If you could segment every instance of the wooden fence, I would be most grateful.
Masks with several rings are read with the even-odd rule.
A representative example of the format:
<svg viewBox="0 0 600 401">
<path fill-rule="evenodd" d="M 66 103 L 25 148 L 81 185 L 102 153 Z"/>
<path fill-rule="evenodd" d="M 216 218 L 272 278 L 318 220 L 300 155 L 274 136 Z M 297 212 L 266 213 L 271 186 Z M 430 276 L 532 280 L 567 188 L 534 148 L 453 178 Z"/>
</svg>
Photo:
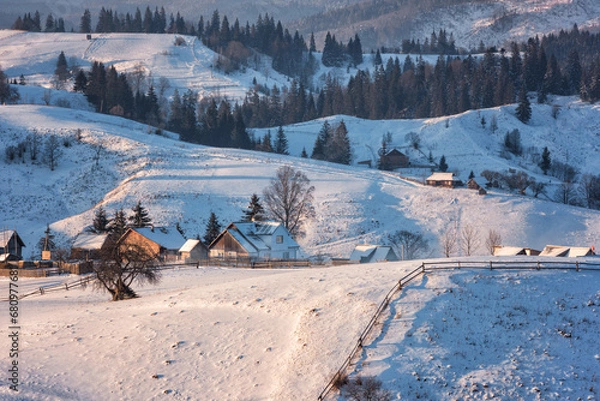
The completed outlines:
<svg viewBox="0 0 600 401">
<path fill-rule="evenodd" d="M 503 270 L 573 270 L 577 272 L 582 271 L 600 271 L 600 257 L 598 262 L 580 261 L 550 261 L 546 260 L 500 261 L 479 262 L 475 261 L 444 261 L 423 263 L 417 268 L 401 278 L 387 294 L 376 310 L 364 329 L 347 357 L 319 395 L 317 400 L 322 401 L 335 389 L 339 389 L 347 376 L 348 369 L 361 351 L 366 340 L 384 311 L 397 293 L 401 292 L 402 288 L 422 274 L 445 270 L 468 269 Z"/>
</svg>

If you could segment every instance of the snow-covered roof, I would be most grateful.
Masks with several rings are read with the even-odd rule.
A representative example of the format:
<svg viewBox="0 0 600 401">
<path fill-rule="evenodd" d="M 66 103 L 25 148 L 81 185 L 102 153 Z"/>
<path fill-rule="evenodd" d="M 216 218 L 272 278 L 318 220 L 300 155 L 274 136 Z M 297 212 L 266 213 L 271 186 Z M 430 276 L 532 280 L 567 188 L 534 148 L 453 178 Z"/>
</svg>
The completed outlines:
<svg viewBox="0 0 600 401">
<path fill-rule="evenodd" d="M 260 222 L 262 221 L 257 221 L 255 222 L 239 222 L 233 223 L 237 229 L 245 235 L 272 235 L 282 223 L 279 222 L 269 221 Z"/>
<path fill-rule="evenodd" d="M 78 235 L 74 242 L 72 246 L 73 248 L 77 248 L 85 250 L 100 250 L 104 244 L 109 234 L 99 234 L 87 233 L 83 233 Z"/>
<path fill-rule="evenodd" d="M 524 251 L 524 247 L 510 246 L 501 246 L 497 247 L 494 247 L 494 253 L 493 251 L 494 256 L 515 256 L 520 254 Z"/>
<path fill-rule="evenodd" d="M 177 229 L 170 227 L 145 227 L 141 228 L 133 228 L 134 231 L 165 248 L 171 250 L 178 250 L 185 244 L 186 240 Z"/>
<path fill-rule="evenodd" d="M 382 246 L 376 245 L 362 244 L 356 246 L 351 255 L 349 260 L 354 261 L 371 262 L 388 260 L 391 252 L 396 260 L 397 259 L 390 246 Z"/>
<path fill-rule="evenodd" d="M 267 251 L 271 249 L 267 243 L 270 242 L 269 238 L 274 235 L 278 228 L 283 226 L 282 223 L 273 221 L 258 221 L 254 222 L 239 222 L 231 223 L 224 232 L 227 231 L 243 248 L 252 253 L 254 252 Z"/>
<path fill-rule="evenodd" d="M 0 231 L 0 247 L 4 247 L 3 248 L 7 247 L 10 240 L 14 235 L 17 235 L 16 231 L 12 230 L 3 230 L 5 231 Z"/>
<path fill-rule="evenodd" d="M 593 250 L 589 247 L 571 247 L 567 255 L 569 257 L 579 257 L 590 256 L 594 254 Z"/>
<path fill-rule="evenodd" d="M 434 172 L 432 175 L 427 178 L 427 181 L 458 181 L 458 180 L 454 175 L 454 173 L 448 172 Z"/>
<path fill-rule="evenodd" d="M 184 244 L 179 250 L 179 252 L 191 252 L 200 242 L 200 240 L 196 239 L 188 239 Z"/>
<path fill-rule="evenodd" d="M 551 256 L 549 257 L 565 256 L 569 250 L 568 246 L 547 245 L 542 251 L 539 256 Z"/>
</svg>

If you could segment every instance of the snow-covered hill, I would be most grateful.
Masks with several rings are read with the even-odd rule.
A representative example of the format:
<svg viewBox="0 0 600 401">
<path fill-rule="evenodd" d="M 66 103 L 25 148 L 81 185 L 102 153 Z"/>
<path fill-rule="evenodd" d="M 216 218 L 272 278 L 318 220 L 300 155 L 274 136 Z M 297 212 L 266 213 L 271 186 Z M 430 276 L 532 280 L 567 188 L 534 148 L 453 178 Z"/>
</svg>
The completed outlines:
<svg viewBox="0 0 600 401">
<path fill-rule="evenodd" d="M 279 166 L 290 165 L 304 172 L 315 187 L 316 218 L 307 224 L 307 237 L 300 241 L 307 255 L 327 254 L 346 258 L 356 243 L 384 242 L 389 234 L 401 229 L 423 232 L 432 244 L 432 256 L 441 255 L 438 239 L 452 228 L 475 226 L 483 238 L 491 228 L 500 232 L 507 243 L 540 248 L 549 243 L 594 245 L 600 237 L 600 212 L 567 206 L 546 200 L 494 191 L 483 197 L 466 188 L 454 190 L 431 188 L 402 179 L 398 174 L 355 166 L 344 166 L 297 157 L 303 147 L 311 147 L 323 122 L 318 121 L 286 128 L 292 156 L 237 150 L 206 148 L 155 135 L 148 127 L 123 119 L 88 112 L 44 106 L 0 106 L 0 120 L 3 127 L 2 148 L 17 143 L 35 129 L 42 136 L 55 134 L 69 142 L 54 172 L 42 163 L 0 163 L 7 190 L 2 192 L 0 219 L 5 227 L 17 229 L 25 239 L 30 253 L 48 223 L 64 244 L 91 223 L 96 208 L 101 205 L 111 214 L 118 208 L 130 209 L 140 199 L 148 209 L 156 225 L 182 225 L 189 237 L 202 235 L 211 210 L 225 223 L 239 219 L 253 193 L 261 194 Z M 404 132 L 417 131 L 436 156 L 445 154 L 451 168 L 460 170 L 459 177 L 465 181 L 470 170 L 519 168 L 518 162 L 535 175 L 537 168 L 523 159 L 509 160 L 497 156 L 501 138 L 482 128 L 477 112 L 450 118 L 448 124 L 443 120 L 371 121 L 346 118 L 352 142 L 359 156 L 365 156 L 380 143 L 382 133 L 391 132 L 396 144 L 402 143 Z M 547 110 L 543 107 L 534 107 L 534 115 L 540 115 L 532 127 L 522 127 L 525 146 L 551 140 L 558 160 L 561 150 L 568 151 L 584 171 L 591 171 L 598 162 L 599 138 L 587 125 L 598 121 L 598 109 L 574 102 L 556 121 L 563 131 L 549 138 L 543 125 L 536 130 L 535 124 Z M 511 107 L 484 111 L 498 114 L 499 125 L 507 130 L 517 123 Z M 414 178 L 422 178 L 429 174 L 429 169 L 414 170 Z M 81 142 L 74 140 L 78 128 L 82 133 Z M 549 179 L 538 174 L 540 181 Z"/>
</svg>

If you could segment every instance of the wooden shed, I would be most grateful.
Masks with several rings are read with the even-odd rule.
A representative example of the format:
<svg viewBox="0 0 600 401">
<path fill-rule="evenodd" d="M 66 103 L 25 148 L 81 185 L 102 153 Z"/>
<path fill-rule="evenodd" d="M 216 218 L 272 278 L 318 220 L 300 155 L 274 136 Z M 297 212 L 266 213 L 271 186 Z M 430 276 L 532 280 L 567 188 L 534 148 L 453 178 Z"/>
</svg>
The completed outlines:
<svg viewBox="0 0 600 401">
<path fill-rule="evenodd" d="M 410 162 L 409 157 L 398 150 L 394 148 L 385 154 L 381 156 L 380 163 L 390 169 L 400 168 L 404 168 L 408 167 Z"/>
<path fill-rule="evenodd" d="M 442 172 L 436 172 L 426 179 L 426 184 L 432 186 L 436 186 L 450 188 L 454 188 L 463 185 L 463 182 L 459 179 L 455 177 L 454 173 Z"/>
<path fill-rule="evenodd" d="M 179 250 L 181 261 L 185 263 L 193 263 L 208 258 L 208 249 L 203 242 L 197 239 L 188 239 L 184 244 Z"/>
</svg>

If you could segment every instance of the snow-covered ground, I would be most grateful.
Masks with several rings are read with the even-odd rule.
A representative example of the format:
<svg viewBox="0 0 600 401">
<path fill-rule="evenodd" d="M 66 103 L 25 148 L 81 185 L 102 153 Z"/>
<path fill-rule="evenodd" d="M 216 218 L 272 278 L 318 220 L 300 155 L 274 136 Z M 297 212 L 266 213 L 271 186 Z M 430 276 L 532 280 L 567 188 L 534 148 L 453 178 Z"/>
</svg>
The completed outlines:
<svg viewBox="0 0 600 401">
<path fill-rule="evenodd" d="M 19 305 L 20 342 L 19 347 L 20 390 L 18 395 L 1 385 L 0 398 L 7 400 L 160 400 L 315 400 L 353 348 L 360 334 L 388 291 L 420 261 L 288 270 L 258 270 L 207 268 L 166 271 L 159 286 L 138 288 L 141 298 L 111 303 L 106 293 L 75 289 L 23 299 Z M 436 399 L 598 400 L 597 376 L 600 371 L 600 348 L 596 339 L 600 323 L 600 294 L 598 282 L 600 272 L 457 270 L 429 273 L 416 279 L 394 298 L 353 367 L 352 379 L 357 375 L 376 375 L 395 400 Z M 21 278 L 21 285 L 43 285 L 39 280 Z M 0 347 L 6 351 L 10 346 L 8 336 L 2 336 Z M 1 279 L 0 292 L 7 293 L 8 281 Z"/>
</svg>

